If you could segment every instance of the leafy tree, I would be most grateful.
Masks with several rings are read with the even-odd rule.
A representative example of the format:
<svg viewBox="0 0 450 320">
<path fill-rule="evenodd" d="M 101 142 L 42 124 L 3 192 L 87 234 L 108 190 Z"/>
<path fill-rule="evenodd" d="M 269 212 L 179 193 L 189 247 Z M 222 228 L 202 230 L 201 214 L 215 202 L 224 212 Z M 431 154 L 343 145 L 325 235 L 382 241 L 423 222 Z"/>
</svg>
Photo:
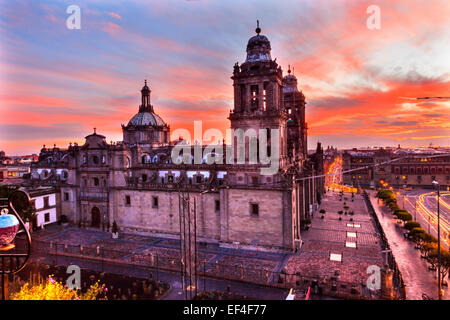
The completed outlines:
<svg viewBox="0 0 450 320">
<path fill-rule="evenodd" d="M 413 219 L 412 215 L 408 212 L 399 212 L 397 215 L 398 218 L 404 222 L 407 222 L 412 220 Z"/>
<path fill-rule="evenodd" d="M 404 226 L 405 228 L 406 229 L 410 231 L 414 229 L 415 228 L 421 228 L 421 227 L 420 223 L 419 223 L 415 221 L 411 221 L 407 222 Z"/>
<path fill-rule="evenodd" d="M 15 293 L 11 296 L 11 300 L 95 300 L 102 299 L 106 300 L 104 293 L 105 290 L 104 285 L 99 286 L 98 282 L 91 286 L 86 293 L 82 293 L 78 290 L 74 290 L 70 289 L 49 277 L 45 283 L 32 286 L 28 283 L 25 283 L 22 287 L 19 292 Z"/>
</svg>

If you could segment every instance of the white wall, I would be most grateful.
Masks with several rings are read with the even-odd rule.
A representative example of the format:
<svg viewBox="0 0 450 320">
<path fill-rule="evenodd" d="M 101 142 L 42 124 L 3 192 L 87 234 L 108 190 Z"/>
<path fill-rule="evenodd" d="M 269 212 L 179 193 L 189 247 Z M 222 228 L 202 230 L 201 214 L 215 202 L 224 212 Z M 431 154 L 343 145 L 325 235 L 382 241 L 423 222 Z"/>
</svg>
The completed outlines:
<svg viewBox="0 0 450 320">
<path fill-rule="evenodd" d="M 31 200 L 35 200 L 36 215 L 37 227 L 40 227 L 46 224 L 57 222 L 57 217 L 56 210 L 55 206 L 53 209 L 52 207 L 56 205 L 56 194 L 49 194 L 45 195 L 33 197 L 32 196 Z M 49 207 L 51 208 L 45 209 L 44 208 L 44 200 L 45 196 L 49 198 Z M 49 212 L 49 221 L 45 222 L 45 214 Z"/>
</svg>

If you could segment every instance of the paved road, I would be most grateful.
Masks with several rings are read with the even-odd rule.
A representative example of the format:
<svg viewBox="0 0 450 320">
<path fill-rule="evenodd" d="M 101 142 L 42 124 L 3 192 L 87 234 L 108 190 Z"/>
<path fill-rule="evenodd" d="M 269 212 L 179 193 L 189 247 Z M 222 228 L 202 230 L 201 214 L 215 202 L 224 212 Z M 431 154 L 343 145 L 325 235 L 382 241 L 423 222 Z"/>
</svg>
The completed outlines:
<svg viewBox="0 0 450 320">
<path fill-rule="evenodd" d="M 411 212 L 415 220 L 419 222 L 426 231 L 436 237 L 437 237 L 437 200 L 434 192 L 430 190 L 414 190 L 403 192 L 398 198 L 398 202 L 400 206 Z M 441 238 L 443 241 L 443 245 L 448 248 L 450 243 L 449 239 L 450 233 L 450 192 L 441 192 L 440 210 L 441 228 Z"/>
<path fill-rule="evenodd" d="M 437 299 L 438 295 L 437 282 L 437 272 L 429 271 L 428 266 L 425 260 L 420 258 L 420 251 L 414 248 L 414 244 L 403 237 L 403 229 L 396 221 L 386 207 L 380 206 L 378 200 L 374 197 L 375 193 L 371 191 L 370 199 L 387 238 L 392 251 L 403 277 L 406 287 L 406 296 L 408 300 L 422 300 L 422 293 L 425 293 L 433 299 Z M 443 299 L 450 300 L 449 290 L 446 290 Z"/>
</svg>

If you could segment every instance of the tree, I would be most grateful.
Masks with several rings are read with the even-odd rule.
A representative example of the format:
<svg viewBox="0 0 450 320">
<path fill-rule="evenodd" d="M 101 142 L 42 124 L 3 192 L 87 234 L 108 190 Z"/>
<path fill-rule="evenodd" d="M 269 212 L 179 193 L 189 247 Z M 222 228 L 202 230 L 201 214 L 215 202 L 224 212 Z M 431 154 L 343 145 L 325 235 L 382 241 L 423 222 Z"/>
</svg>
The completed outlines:
<svg viewBox="0 0 450 320">
<path fill-rule="evenodd" d="M 319 212 L 322 214 L 325 214 L 326 212 L 326 210 L 325 209 L 321 209 Z"/>
<path fill-rule="evenodd" d="M 421 227 L 420 223 L 419 223 L 415 221 L 411 221 L 407 222 L 404 226 L 404 228 L 410 231 L 414 229 L 415 228 L 421 228 Z"/>
<path fill-rule="evenodd" d="M 104 295 L 105 289 L 104 285 L 99 286 L 98 282 L 91 286 L 86 293 L 82 293 L 78 290 L 70 289 L 49 277 L 45 283 L 32 286 L 28 283 L 25 283 L 21 288 L 19 292 L 15 293 L 11 296 L 11 300 L 93 300 L 106 299 L 106 296 Z"/>
<path fill-rule="evenodd" d="M 399 212 L 397 215 L 397 217 L 401 220 L 406 223 L 407 222 L 412 220 L 413 219 L 412 215 L 408 212 Z"/>
</svg>

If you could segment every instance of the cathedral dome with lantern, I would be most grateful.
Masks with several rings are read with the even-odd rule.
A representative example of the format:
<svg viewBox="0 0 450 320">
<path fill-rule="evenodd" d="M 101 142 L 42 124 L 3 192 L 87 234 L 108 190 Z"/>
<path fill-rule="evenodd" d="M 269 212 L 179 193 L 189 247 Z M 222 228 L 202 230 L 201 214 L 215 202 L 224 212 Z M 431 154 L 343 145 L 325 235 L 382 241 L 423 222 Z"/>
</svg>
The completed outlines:
<svg viewBox="0 0 450 320">
<path fill-rule="evenodd" d="M 153 107 L 150 102 L 150 95 L 151 91 L 147 84 L 147 80 L 146 79 L 144 85 L 141 91 L 141 104 L 138 113 L 132 117 L 126 126 L 122 125 L 124 137 L 124 142 L 132 144 L 141 143 L 167 143 L 168 139 L 169 127 L 160 116 L 155 113 Z"/>
<path fill-rule="evenodd" d="M 247 55 L 246 62 L 271 61 L 271 47 L 270 42 L 266 36 L 260 34 L 262 29 L 259 26 L 259 20 L 257 23 L 257 27 L 255 31 L 257 35 L 250 38 L 247 45 Z"/>
</svg>

